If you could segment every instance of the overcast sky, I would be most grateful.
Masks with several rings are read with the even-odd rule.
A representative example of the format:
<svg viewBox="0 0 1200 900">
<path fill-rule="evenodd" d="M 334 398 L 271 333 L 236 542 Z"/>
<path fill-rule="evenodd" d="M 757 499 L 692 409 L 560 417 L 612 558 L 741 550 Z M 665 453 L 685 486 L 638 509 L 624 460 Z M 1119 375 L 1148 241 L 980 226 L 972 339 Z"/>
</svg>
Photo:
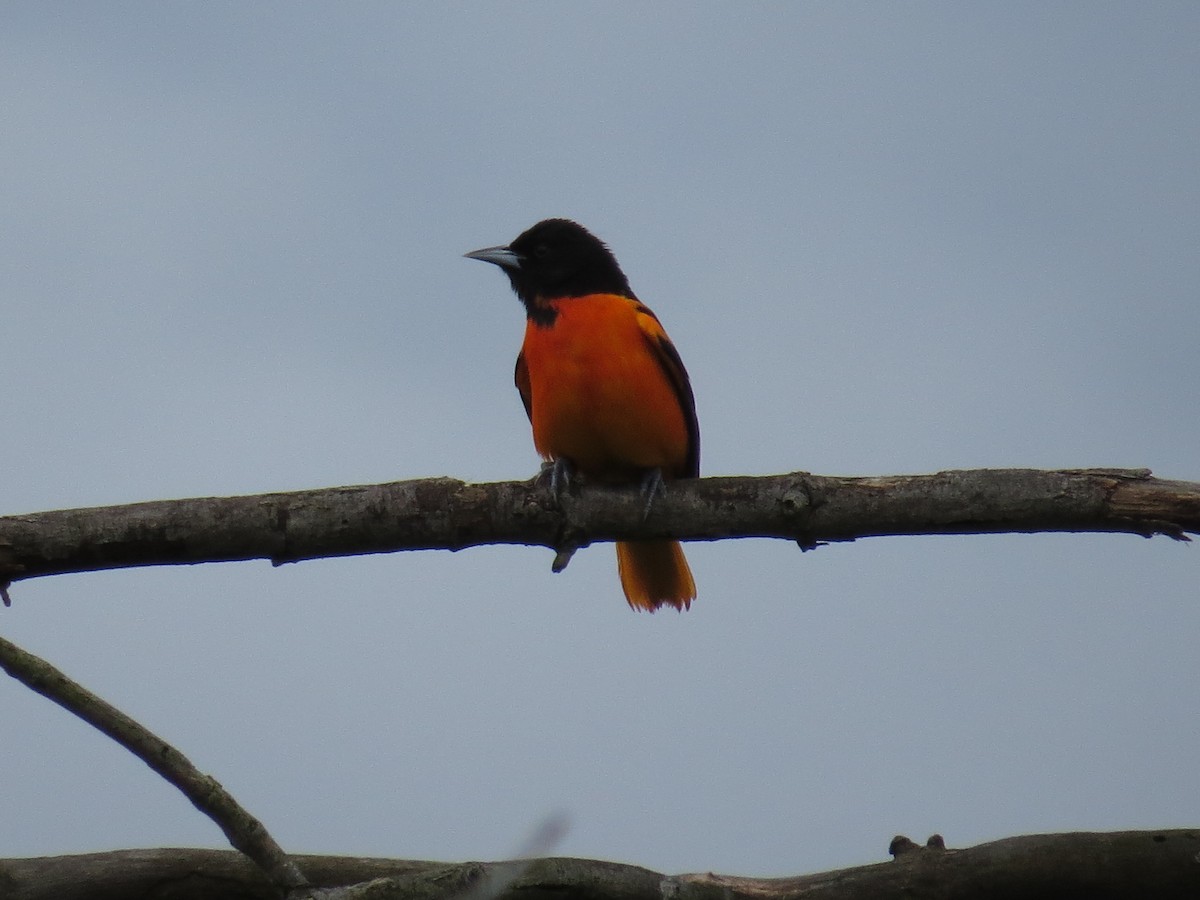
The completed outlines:
<svg viewBox="0 0 1200 900">
<path fill-rule="evenodd" d="M 526 479 L 539 465 L 511 374 L 524 317 L 502 274 L 460 254 L 509 240 L 546 215 L 575 217 L 611 244 L 639 296 L 660 315 L 689 369 L 698 401 L 704 474 L 896 474 L 979 467 L 1148 467 L 1161 477 L 1200 480 L 1200 4 L 1182 3 L 812 4 L 59 4 L 8 2 L 0 13 L 0 296 L 3 513 L 193 496 L 252 493 L 445 475 L 472 480 Z M 290 850 L 453 860 L 504 857 L 548 814 L 566 813 L 571 828 L 555 852 L 681 870 L 780 875 L 881 860 L 892 835 L 943 833 L 951 847 L 1029 832 L 1198 825 L 1200 550 L 1159 537 L 1034 535 L 870 539 L 802 554 L 790 542 L 757 540 L 688 545 L 700 597 L 688 613 L 635 614 L 624 604 L 610 546 L 589 547 L 559 576 L 546 549 L 502 547 L 318 561 L 273 569 L 265 562 L 63 576 L 15 584 L 0 633 L 46 658 L 167 738 L 228 787 Z M 220 832 L 142 763 L 10 679 L 0 682 L 0 857 L 145 846 L 224 846 Z"/>
</svg>

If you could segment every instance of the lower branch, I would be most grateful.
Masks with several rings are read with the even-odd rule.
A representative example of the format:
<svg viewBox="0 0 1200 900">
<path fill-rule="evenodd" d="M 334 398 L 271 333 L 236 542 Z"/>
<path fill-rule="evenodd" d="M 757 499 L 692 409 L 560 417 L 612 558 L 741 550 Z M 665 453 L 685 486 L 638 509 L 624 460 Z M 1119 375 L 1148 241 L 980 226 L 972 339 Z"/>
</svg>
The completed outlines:
<svg viewBox="0 0 1200 900">
<path fill-rule="evenodd" d="M 965 849 L 920 848 L 897 856 L 894 861 L 797 877 L 765 879 L 703 874 L 668 876 L 637 867 L 597 861 L 560 858 L 537 860 L 500 896 L 509 900 L 814 900 L 984 900 L 1086 897 L 1090 900 L 1193 900 L 1200 895 L 1200 829 L 1185 830 L 1037 835 L 1010 838 Z M 189 900 L 217 897 L 262 900 L 275 896 L 264 875 L 236 854 L 225 851 L 162 849 L 45 858 L 0 860 L 0 894 L 7 900 Z M 461 864 L 297 855 L 296 859 L 316 889 L 371 882 L 367 895 L 374 900 L 454 900 L 468 894 L 509 863 Z"/>
<path fill-rule="evenodd" d="M 555 564 L 561 569 L 572 550 L 593 541 L 672 537 L 690 541 L 759 536 L 790 539 L 806 550 L 826 542 L 887 535 L 1059 532 L 1119 532 L 1187 540 L 1186 533 L 1200 533 L 1200 484 L 1153 479 L 1147 470 L 1058 470 L 981 469 L 906 476 L 836 477 L 796 473 L 778 476 L 709 478 L 671 483 L 646 518 L 638 490 L 575 484 L 558 499 L 533 481 L 472 484 L 444 478 L 249 496 L 161 501 L 0 517 L 0 584 L 37 576 L 111 568 L 267 558 L 276 564 L 312 558 L 421 549 L 452 549 L 499 543 L 543 545 L 560 551 Z"/>
</svg>

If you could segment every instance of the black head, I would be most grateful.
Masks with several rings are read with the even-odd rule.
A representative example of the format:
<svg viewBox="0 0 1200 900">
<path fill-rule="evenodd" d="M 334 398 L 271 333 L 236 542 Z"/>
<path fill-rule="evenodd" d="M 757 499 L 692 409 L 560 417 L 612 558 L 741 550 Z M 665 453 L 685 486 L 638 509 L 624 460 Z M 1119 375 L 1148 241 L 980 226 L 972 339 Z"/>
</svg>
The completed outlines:
<svg viewBox="0 0 1200 900">
<path fill-rule="evenodd" d="M 582 226 L 568 219 L 547 219 L 531 227 L 506 247 L 493 247 L 467 253 L 467 257 L 490 262 L 501 267 L 509 277 L 514 290 L 532 316 L 545 300 L 605 293 L 633 297 L 628 281 L 608 247 Z"/>
</svg>

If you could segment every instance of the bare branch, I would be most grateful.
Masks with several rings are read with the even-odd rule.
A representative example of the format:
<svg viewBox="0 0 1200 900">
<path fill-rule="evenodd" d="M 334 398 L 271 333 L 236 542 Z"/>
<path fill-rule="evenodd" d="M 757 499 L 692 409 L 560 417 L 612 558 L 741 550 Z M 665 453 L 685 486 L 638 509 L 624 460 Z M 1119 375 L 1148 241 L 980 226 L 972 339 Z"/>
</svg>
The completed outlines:
<svg viewBox="0 0 1200 900">
<path fill-rule="evenodd" d="M 567 900 L 756 900 L 881 900 L 924 897 L 946 900 L 1087 897 L 1091 900 L 1173 900 L 1200 896 L 1200 828 L 1156 831 L 1035 835 L 1010 838 L 965 849 L 939 849 L 936 843 L 897 856 L 894 861 L 802 876 L 766 879 L 704 874 L 669 876 L 633 866 L 590 860 L 556 858 L 537 861 L 513 883 L 504 898 L 555 897 Z M 270 887 L 256 870 L 230 852 L 168 849 L 132 851 L 51 858 L 0 860 L 0 883 L 6 900 L 88 900 L 92 898 L 178 900 L 203 896 L 271 897 Z M 319 888 L 358 884 L 374 900 L 451 900 L 510 867 L 511 863 L 443 863 L 298 855 L 295 859 Z"/>
<path fill-rule="evenodd" d="M 252 860 L 283 893 L 308 884 L 295 863 L 289 860 L 261 823 L 242 807 L 215 779 L 200 772 L 183 754 L 128 716 L 74 681 L 46 661 L 0 637 L 0 667 L 11 676 L 79 717 L 127 749 L 179 790 L 201 811 L 220 827 L 232 845 Z"/>
<path fill-rule="evenodd" d="M 584 485 L 562 495 L 560 504 L 533 481 L 472 484 L 445 478 L 236 497 L 175 500 L 0 517 L 0 579 L 14 580 L 53 574 L 135 566 L 181 564 L 265 558 L 280 563 L 314 558 L 422 549 L 451 549 L 502 543 L 542 545 L 556 549 L 558 569 L 574 548 L 594 541 L 663 537 L 702 541 L 747 536 L 791 539 L 806 550 L 826 542 L 887 535 L 1059 532 L 1119 532 L 1187 540 L 1186 533 L 1200 533 L 1200 483 L 1155 480 L 1147 470 L 982 470 L 917 475 L 852 478 L 795 473 L 775 476 L 710 478 L 672 483 L 645 520 L 639 491 Z"/>
<path fill-rule="evenodd" d="M 1120 532 L 1187 540 L 1186 533 L 1200 533 L 1200 484 L 1154 480 L 1146 470 L 974 470 L 912 476 L 841 478 L 798 473 L 760 478 L 717 478 L 675 483 L 647 517 L 639 492 L 591 486 L 555 497 L 532 482 L 476 484 L 440 479 L 241 497 L 166 501 L 0 517 L 0 595 L 12 579 L 118 567 L 266 558 L 278 563 L 319 557 L 433 548 L 455 549 L 489 543 L 540 544 L 557 549 L 556 570 L 589 541 L 665 537 L 700 540 L 740 537 L 786 537 L 806 550 L 826 542 L 881 535 L 1063 531 Z M 516 882 L 511 890 L 549 890 L 631 900 L 642 893 L 628 881 L 629 867 L 565 860 L 497 867 L 414 865 L 397 881 L 305 885 L 304 877 L 255 819 L 173 748 L 44 662 L 0 638 L 0 668 L 84 719 L 127 748 L 175 785 L 267 874 L 269 890 L 324 896 L 439 897 Z M 1042 845 L 1051 843 L 1090 873 L 1097 864 L 1128 855 L 1135 886 L 1155 875 L 1166 844 L 1174 862 L 1182 845 L 1194 857 L 1195 832 L 1154 834 L 1041 836 L 1033 849 L 1006 841 L 967 851 L 945 851 L 935 842 L 922 849 L 899 837 L 893 843 L 898 865 L 922 867 L 902 876 L 897 889 L 959 876 L 958 865 L 966 866 L 964 891 L 942 890 L 937 896 L 976 896 L 975 860 L 987 861 L 988 878 L 1010 877 L 1014 849 L 1031 854 L 1033 876 L 1017 873 L 1012 896 L 1031 896 L 1018 888 L 1025 877 L 1061 884 L 1063 858 L 1043 859 Z M 709 876 L 649 877 L 649 896 L 694 894 L 704 900 L 720 889 L 723 896 L 889 896 L 896 868 L 866 867 L 796 880 L 760 881 Z M 19 886 L 23 860 L 0 864 L 0 887 Z M 623 874 L 608 893 L 595 867 Z M 862 892 L 819 892 L 835 885 L 864 887 Z M 36 883 L 17 897 L 40 897 Z M 1105 896 L 1132 896 L 1118 889 Z"/>
</svg>

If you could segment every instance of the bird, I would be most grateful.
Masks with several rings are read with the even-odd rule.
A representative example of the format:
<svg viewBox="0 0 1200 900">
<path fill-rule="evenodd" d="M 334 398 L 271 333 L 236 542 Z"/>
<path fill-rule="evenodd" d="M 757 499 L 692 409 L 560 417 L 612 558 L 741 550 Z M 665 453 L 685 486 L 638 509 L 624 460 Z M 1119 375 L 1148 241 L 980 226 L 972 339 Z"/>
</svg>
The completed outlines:
<svg viewBox="0 0 1200 900">
<path fill-rule="evenodd" d="M 647 508 L 670 480 L 699 477 L 700 441 L 694 396 L 687 370 L 657 316 L 637 298 L 610 248 L 587 229 L 570 219 L 552 218 L 538 222 L 507 245 L 482 248 L 464 256 L 496 265 L 506 274 L 526 313 L 524 340 L 516 362 L 514 379 L 532 428 L 534 447 L 550 468 L 552 489 L 558 491 L 576 473 L 596 483 L 641 485 Z M 695 582 L 678 540 L 617 541 L 618 578 L 631 608 L 652 612 L 664 606 L 688 610 L 696 596 Z"/>
</svg>

